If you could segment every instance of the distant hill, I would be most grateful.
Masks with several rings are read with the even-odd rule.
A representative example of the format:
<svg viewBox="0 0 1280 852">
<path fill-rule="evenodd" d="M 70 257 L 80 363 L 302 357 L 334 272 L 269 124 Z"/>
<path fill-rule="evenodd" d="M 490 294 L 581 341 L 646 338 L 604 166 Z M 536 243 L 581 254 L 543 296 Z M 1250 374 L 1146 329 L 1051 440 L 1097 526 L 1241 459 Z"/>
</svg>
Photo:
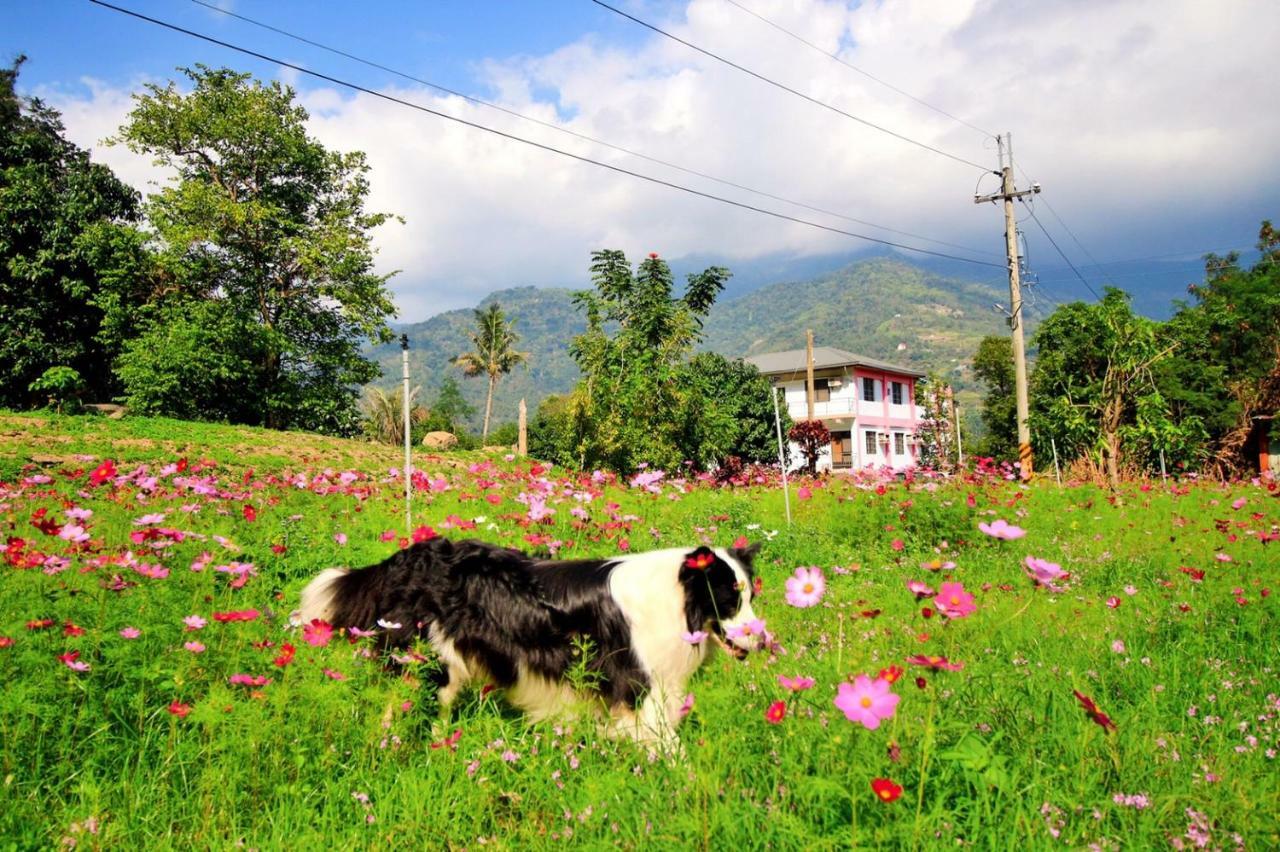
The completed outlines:
<svg viewBox="0 0 1280 852">
<path fill-rule="evenodd" d="M 805 330 L 812 327 L 817 342 L 925 370 L 947 371 L 960 389 L 975 387 L 967 363 L 982 336 L 1004 331 L 1003 321 L 990 305 L 1002 299 L 999 287 L 933 272 L 896 258 L 872 257 L 804 281 L 770 284 L 718 303 L 708 319 L 702 348 L 735 357 L 803 346 Z M 518 399 L 526 398 L 531 413 L 545 396 L 571 390 L 579 375 L 567 349 L 573 337 L 585 330 L 585 322 L 572 305 L 570 289 L 523 287 L 493 292 L 480 303 L 498 302 L 515 321 L 521 348 L 530 353 L 529 366 L 518 368 L 499 384 L 494 407 L 495 423 L 515 420 Z M 397 329 L 409 335 L 412 382 L 424 386 L 424 398 L 429 403 L 446 374 L 458 377 L 465 396 L 479 411 L 483 408 L 485 381 L 465 378 L 448 360 L 469 348 L 467 335 L 474 323 L 472 310 L 455 310 Z M 382 386 L 393 385 L 400 375 L 400 348 L 394 344 L 373 348 L 369 353 L 383 368 Z"/>
</svg>

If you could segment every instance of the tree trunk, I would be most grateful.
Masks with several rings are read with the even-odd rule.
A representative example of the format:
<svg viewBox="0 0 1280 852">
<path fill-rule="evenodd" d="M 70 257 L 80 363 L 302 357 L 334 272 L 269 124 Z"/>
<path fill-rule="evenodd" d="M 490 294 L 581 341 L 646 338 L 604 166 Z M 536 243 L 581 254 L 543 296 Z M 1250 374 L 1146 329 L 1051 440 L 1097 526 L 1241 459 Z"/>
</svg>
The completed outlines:
<svg viewBox="0 0 1280 852">
<path fill-rule="evenodd" d="M 1118 433 L 1110 431 L 1104 435 L 1105 447 L 1105 457 L 1107 474 L 1110 486 L 1113 490 L 1117 489 L 1119 484 L 1118 469 L 1119 443 L 1120 443 Z"/>
<path fill-rule="evenodd" d="M 489 431 L 493 396 L 496 383 L 496 377 L 491 375 L 489 381 L 482 435 L 482 443 L 486 442 Z"/>
</svg>

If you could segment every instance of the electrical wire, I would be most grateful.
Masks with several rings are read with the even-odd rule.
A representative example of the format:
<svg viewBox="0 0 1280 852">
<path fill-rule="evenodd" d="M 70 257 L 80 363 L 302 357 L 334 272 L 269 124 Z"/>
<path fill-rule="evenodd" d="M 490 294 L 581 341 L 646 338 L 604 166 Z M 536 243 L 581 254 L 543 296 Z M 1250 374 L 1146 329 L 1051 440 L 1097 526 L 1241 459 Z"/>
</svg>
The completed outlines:
<svg viewBox="0 0 1280 852">
<path fill-rule="evenodd" d="M 909 137 L 846 111 L 840 108 L 779 82 L 712 52 L 600 0 L 590 0 L 595 4 L 736 70 L 816 105 L 905 142 L 958 162 L 987 172 L 992 171 L 989 167 Z"/>
<path fill-rule="evenodd" d="M 1036 215 L 1034 209 L 1024 201 L 1024 206 L 1026 206 L 1031 215 L 1032 220 L 1036 223 L 1054 248 L 1078 278 L 1095 298 L 1100 299 L 1102 298 L 1088 281 L 1084 277 L 1062 250 L 1061 248 Z"/>
<path fill-rule="evenodd" d="M 100 0 L 89 0 L 94 4 L 191 37 L 340 86 L 500 137 L 644 181 L 781 220 L 917 253 L 993 268 L 1003 268 L 1003 265 L 917 247 L 830 226 L 727 198 L 577 154 L 449 114 L 271 56 Z"/>
<path fill-rule="evenodd" d="M 817 52 L 843 65 L 847 68 L 941 115 L 988 137 L 994 137 L 996 134 L 977 126 L 898 87 L 843 59 L 839 55 L 827 51 L 796 33 L 735 0 L 724 1 Z"/>
<path fill-rule="evenodd" d="M 611 150 L 755 195 L 879 230 L 977 254 L 992 256 L 992 252 L 968 246 L 935 239 L 915 233 L 893 228 L 758 189 L 675 163 L 623 146 L 466 94 L 314 40 L 201 0 L 189 0 L 194 4 L 300 42 L 464 100 Z"/>
</svg>

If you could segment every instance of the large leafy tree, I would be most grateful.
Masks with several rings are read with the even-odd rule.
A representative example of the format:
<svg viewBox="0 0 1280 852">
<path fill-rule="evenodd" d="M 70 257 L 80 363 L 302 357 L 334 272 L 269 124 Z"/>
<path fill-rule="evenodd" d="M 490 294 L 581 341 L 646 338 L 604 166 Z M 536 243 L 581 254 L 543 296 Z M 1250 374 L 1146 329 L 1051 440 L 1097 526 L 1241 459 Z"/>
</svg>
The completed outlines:
<svg viewBox="0 0 1280 852">
<path fill-rule="evenodd" d="M 139 96 L 117 140 L 173 171 L 173 180 L 149 199 L 146 207 L 166 294 L 145 317 L 143 336 L 165 335 L 165 326 L 190 313 L 189 302 L 216 303 L 220 321 L 244 329 L 249 345 L 240 350 L 234 336 L 202 339 L 235 375 L 227 377 L 252 404 L 229 413 L 221 388 L 210 384 L 193 387 L 182 413 L 194 417 L 222 417 L 274 427 L 351 433 L 358 427 L 357 388 L 379 375 L 378 367 L 360 355 L 361 339 L 389 340 L 386 319 L 394 313 L 384 275 L 375 273 L 370 231 L 390 217 L 365 210 L 368 167 L 363 154 L 330 151 L 306 133 L 307 112 L 295 103 L 293 90 L 278 83 L 263 84 L 231 69 L 181 69 L 191 87 L 186 93 L 175 84 L 151 85 Z M 151 397 L 143 382 L 183 372 L 185 365 L 134 347 L 122 374 L 129 403 L 138 405 Z"/>
<path fill-rule="evenodd" d="M 129 226 L 138 216 L 137 194 L 102 165 L 91 162 L 88 153 L 66 140 L 59 114 L 37 99 L 20 97 L 15 89 L 22 57 L 11 68 L 0 70 L 0 405 L 21 406 L 37 401 L 39 395 L 29 388 L 49 368 L 61 366 L 78 372 L 87 397 L 108 400 L 114 389 L 109 365 L 120 340 L 99 338 L 105 304 L 119 296 L 114 288 L 128 289 L 136 284 L 127 266 L 128 255 L 140 249 L 140 240 Z"/>
<path fill-rule="evenodd" d="M 499 380 L 517 366 L 527 361 L 528 353 L 515 349 L 520 337 L 514 330 L 514 319 L 508 320 L 497 302 L 475 311 L 476 327 L 469 335 L 474 348 L 453 358 L 451 362 L 461 367 L 466 376 L 486 376 L 488 384 L 482 431 L 482 441 L 488 438 L 494 392 Z"/>
<path fill-rule="evenodd" d="M 978 449 L 979 454 L 1000 458 L 1016 457 L 1017 441 L 1015 378 L 1011 339 L 1006 336 L 987 336 L 981 340 L 973 359 L 973 370 L 978 379 L 985 385 L 986 391 L 983 401 L 982 418 L 986 432 Z"/>
<path fill-rule="evenodd" d="M 1093 304 L 1078 302 L 1059 307 L 1038 329 L 1034 341 L 1039 353 L 1031 380 L 1033 438 L 1042 454 L 1052 437 L 1059 453 L 1069 458 L 1086 455 L 1100 459 L 1113 486 L 1118 483 L 1123 458 L 1128 453 L 1139 466 L 1150 466 L 1159 452 L 1181 459 L 1203 443 L 1203 425 L 1194 417 L 1175 422 L 1155 380 L 1154 367 L 1172 354 L 1178 346 L 1160 338 L 1158 323 L 1134 314 L 1127 294 L 1109 287 L 1101 301 Z"/>
<path fill-rule="evenodd" d="M 755 367 L 739 359 L 731 360 L 717 353 L 705 352 L 696 355 L 680 369 L 677 383 L 682 397 L 677 424 L 676 441 L 683 457 L 703 469 L 722 463 L 731 456 L 746 462 L 759 463 L 777 462 L 778 455 L 771 382 Z M 783 435 L 791 429 L 792 421 L 784 407 L 780 412 Z"/>
</svg>

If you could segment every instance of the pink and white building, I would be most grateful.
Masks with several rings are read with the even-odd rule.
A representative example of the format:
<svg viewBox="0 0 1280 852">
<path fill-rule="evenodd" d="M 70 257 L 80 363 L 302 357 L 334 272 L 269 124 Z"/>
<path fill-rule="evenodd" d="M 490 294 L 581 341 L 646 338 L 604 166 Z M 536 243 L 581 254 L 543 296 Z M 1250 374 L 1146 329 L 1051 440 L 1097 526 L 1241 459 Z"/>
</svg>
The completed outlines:
<svg viewBox="0 0 1280 852">
<path fill-rule="evenodd" d="M 914 402 L 915 384 L 924 379 L 925 373 L 829 347 L 814 347 L 814 416 L 825 423 L 832 435 L 832 445 L 818 462 L 818 468 L 840 470 L 887 467 L 902 470 L 915 466 L 918 448 L 917 439 L 920 413 Z M 808 419 L 806 387 L 806 351 L 801 349 L 753 356 L 745 359 L 784 390 L 787 409 L 796 422 Z"/>
</svg>

